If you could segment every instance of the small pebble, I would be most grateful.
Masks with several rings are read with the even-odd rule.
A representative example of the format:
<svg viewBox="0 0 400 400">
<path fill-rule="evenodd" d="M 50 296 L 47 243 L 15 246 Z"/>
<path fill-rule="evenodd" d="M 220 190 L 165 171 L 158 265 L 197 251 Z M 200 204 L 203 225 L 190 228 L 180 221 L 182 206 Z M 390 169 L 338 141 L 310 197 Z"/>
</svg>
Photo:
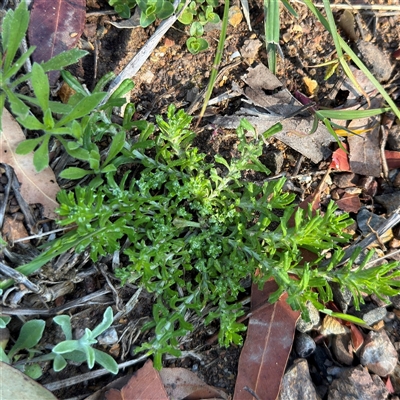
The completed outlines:
<svg viewBox="0 0 400 400">
<path fill-rule="evenodd" d="M 296 336 L 295 343 L 295 349 L 298 355 L 302 358 L 306 358 L 312 354 L 315 350 L 316 346 L 315 342 L 308 334 L 304 333 L 301 333 Z"/>
<path fill-rule="evenodd" d="M 117 342 L 118 340 L 118 336 L 117 332 L 115 328 L 110 328 L 97 337 L 99 344 L 106 345 L 111 345 Z"/>
</svg>

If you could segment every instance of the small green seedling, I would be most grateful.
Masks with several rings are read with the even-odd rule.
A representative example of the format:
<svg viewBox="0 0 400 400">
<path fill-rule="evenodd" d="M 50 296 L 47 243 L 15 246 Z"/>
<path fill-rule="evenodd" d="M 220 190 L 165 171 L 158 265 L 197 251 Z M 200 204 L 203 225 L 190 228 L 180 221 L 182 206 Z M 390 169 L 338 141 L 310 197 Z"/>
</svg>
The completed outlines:
<svg viewBox="0 0 400 400">
<path fill-rule="evenodd" d="M 71 317 L 64 315 L 56 316 L 53 321 L 60 326 L 65 336 L 66 340 L 59 343 L 53 348 L 51 353 L 45 354 L 38 346 L 43 334 L 45 326 L 45 321 L 41 320 L 30 320 L 23 325 L 20 331 L 18 339 L 8 352 L 5 351 L 8 341 L 8 336 L 4 334 L 2 336 L 6 339 L 0 341 L 0 361 L 10 364 L 17 368 L 33 379 L 38 379 L 42 374 L 42 369 L 38 363 L 53 360 L 53 368 L 56 373 L 62 370 L 67 366 L 67 360 L 78 363 L 87 362 L 88 366 L 91 370 L 96 362 L 113 374 L 118 373 L 118 365 L 114 359 L 109 355 L 99 350 L 92 347 L 92 345 L 97 343 L 97 337 L 110 327 L 113 320 L 113 315 L 111 307 L 108 307 L 105 312 L 101 323 L 91 331 L 90 329 L 86 329 L 84 334 L 79 340 L 72 340 Z M 6 326 L 11 318 L 2 316 L 0 319 L 0 329 L 7 330 Z M 28 359 L 22 357 L 21 351 L 28 351 Z"/>
<path fill-rule="evenodd" d="M 192 54 L 196 54 L 208 48 L 209 45 L 207 41 L 200 37 L 203 35 L 204 31 L 203 25 L 199 22 L 193 22 L 191 26 L 190 31 L 191 37 L 187 39 L 186 44 L 188 49 Z"/>
<path fill-rule="evenodd" d="M 121 18 L 129 19 L 131 15 L 131 9 L 135 7 L 137 3 L 136 4 L 136 0 L 109 0 L 108 2 L 110 6 L 113 6 L 115 11 L 118 13 Z"/>
<path fill-rule="evenodd" d="M 174 8 L 170 1 L 166 0 L 138 0 L 138 5 L 141 11 L 140 22 L 141 27 L 147 27 L 156 20 L 156 18 L 162 19 L 166 19 L 174 12 Z"/>
<path fill-rule="evenodd" d="M 21 351 L 28 351 L 28 359 L 31 359 L 37 351 L 35 348 L 41 339 L 44 331 L 45 323 L 43 320 L 30 320 L 23 325 L 21 329 L 17 340 L 10 350 L 6 353 L 5 349 L 9 339 L 2 340 L 0 348 L 0 361 L 4 362 L 8 364 L 13 364 L 19 360 L 22 356 Z M 17 368 L 33 379 L 37 379 L 42 375 L 42 371 L 38 363 L 32 363 L 27 365 L 13 365 Z M 1 329 L 7 330 L 6 325 L 10 320 L 10 317 L 1 317 Z"/>
<path fill-rule="evenodd" d="M 96 362 L 115 375 L 118 371 L 118 365 L 114 359 L 109 355 L 92 347 L 92 345 L 97 343 L 96 338 L 111 326 L 113 319 L 112 307 L 108 307 L 105 312 L 101 323 L 92 331 L 86 327 L 85 333 L 79 340 L 73 340 L 70 319 L 68 316 L 58 316 L 54 318 L 54 322 L 60 325 L 66 338 L 66 340 L 56 345 L 52 351 L 55 355 L 53 367 L 56 372 L 62 370 L 67 364 L 66 360 L 70 360 L 80 362 L 86 360 L 89 369 L 93 369 L 95 362 Z"/>
</svg>

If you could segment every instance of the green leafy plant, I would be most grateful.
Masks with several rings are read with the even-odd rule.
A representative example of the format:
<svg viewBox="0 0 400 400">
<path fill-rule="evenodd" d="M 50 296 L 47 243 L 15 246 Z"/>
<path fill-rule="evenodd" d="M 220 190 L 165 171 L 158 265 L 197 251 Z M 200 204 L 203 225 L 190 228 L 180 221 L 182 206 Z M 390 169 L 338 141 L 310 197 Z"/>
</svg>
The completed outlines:
<svg viewBox="0 0 400 400">
<path fill-rule="evenodd" d="M 118 373 L 118 365 L 114 359 L 106 353 L 91 346 L 97 343 L 96 338 L 109 328 L 113 320 L 113 313 L 110 306 L 105 310 L 102 322 L 92 330 L 86 328 L 83 336 L 77 340 L 72 340 L 72 335 L 71 318 L 66 315 L 62 315 L 54 317 L 53 321 L 60 326 L 65 336 L 66 340 L 62 341 L 52 348 L 52 352 L 47 354 L 41 354 L 43 351 L 38 345 L 42 337 L 45 326 L 45 321 L 41 320 L 30 320 L 23 325 L 20 331 L 18 339 L 8 352 L 6 353 L 7 340 L 0 347 L 0 360 L 14 366 L 32 378 L 37 379 L 42 375 L 42 371 L 39 362 L 48 361 L 53 360 L 53 368 L 56 373 L 62 370 L 67 366 L 67 360 L 79 363 L 85 362 L 91 370 L 96 362 L 113 374 Z M 27 359 L 21 357 L 20 350 L 28 351 L 29 355 Z M 10 320 L 4 321 L 6 317 L 2 317 L 4 322 L 8 323 Z"/>
<path fill-rule="evenodd" d="M 62 71 L 63 79 L 77 92 L 69 100 L 68 104 L 49 101 L 50 87 L 46 72 L 53 70 L 59 70 L 66 66 L 74 63 L 88 52 L 75 49 L 63 53 L 42 64 L 34 63 L 31 72 L 15 79 L 25 60 L 35 51 L 33 47 L 29 48 L 27 52 L 14 61 L 20 43 L 26 32 L 29 20 L 29 14 L 25 2 L 21 2 L 15 11 L 9 9 L 4 18 L 2 37 L 2 48 L 4 56 L 0 65 L 0 115 L 6 98 L 9 102 L 10 107 L 18 122 L 25 128 L 31 131 L 41 131 L 45 133 L 33 139 L 24 140 L 16 149 L 17 154 L 26 154 L 34 150 L 34 165 L 38 172 L 48 166 L 49 156 L 48 151 L 50 139 L 54 136 L 63 144 L 67 152 L 73 157 L 88 163 L 89 169 L 71 168 L 63 172 L 66 178 L 73 179 L 78 179 L 92 173 L 98 177 L 92 184 L 100 184 L 102 180 L 101 175 L 116 168 L 109 162 L 120 149 L 125 140 L 125 131 L 121 132 L 120 125 L 112 124 L 110 119 L 113 107 L 120 106 L 127 101 L 121 97 L 134 87 L 130 80 L 126 80 L 123 84 L 107 101 L 104 105 L 98 106 L 107 94 L 101 90 L 115 76 L 111 73 L 102 78 L 91 93 L 85 88 L 68 72 Z M 99 149 L 95 142 L 100 141 L 106 130 L 114 134 L 108 157 L 102 163 Z M 34 96 L 30 97 L 16 92 L 17 85 L 30 81 Z M 41 118 L 33 114 L 30 109 L 30 104 L 37 106 L 42 114 Z M 61 119 L 56 119 L 55 115 L 61 115 Z M 133 116 L 131 107 L 129 111 Z"/>
<path fill-rule="evenodd" d="M 34 118 L 24 101 L 27 100 L 42 107 L 45 111 L 50 109 L 54 112 L 68 113 L 70 108 L 59 103 L 49 102 L 48 97 L 48 80 L 44 78 L 44 73 L 54 70 L 59 70 L 67 66 L 75 63 L 88 52 L 75 49 L 70 50 L 60 54 L 48 61 L 43 63 L 34 65 L 34 72 L 20 75 L 21 69 L 26 61 L 31 55 L 36 48 L 31 47 L 24 53 L 16 58 L 20 44 L 25 36 L 28 27 L 29 17 L 26 2 L 22 1 L 15 10 L 8 10 L 3 20 L 1 36 L 0 81 L 0 118 L 6 99 L 9 101 L 13 113 L 18 116 L 20 120 L 25 120 L 33 125 Z M 31 80 L 37 99 L 28 98 L 16 92 L 16 88 L 22 83 Z M 47 111 L 45 126 L 47 127 L 52 125 L 52 120 L 49 116 L 49 111 Z M 39 124 L 37 129 L 41 129 L 43 125 Z"/>
<path fill-rule="evenodd" d="M 262 141 L 245 139 L 248 132 L 255 136 L 255 129 L 244 119 L 237 131 L 238 138 L 237 155 L 230 160 L 215 155 L 215 165 L 206 161 L 205 155 L 190 145 L 195 134 L 190 129 L 191 117 L 170 105 L 166 119 L 157 116 L 157 135 L 151 124 L 142 130 L 136 143 L 126 143 L 114 161 L 117 166 L 127 162 L 137 166 L 135 176 L 128 171 L 117 179 L 114 170 L 105 174 L 106 183 L 95 188 L 78 186 L 74 192 L 61 191 L 58 197 L 59 204 L 60 225 L 67 226 L 74 223 L 77 227 L 50 243 L 39 258 L 16 269 L 26 274 L 32 273 L 53 258 L 72 248 L 78 253 L 88 250 L 93 261 L 121 249 L 121 243 L 127 239 L 132 244 L 123 251 L 128 261 L 126 266 L 117 270 L 116 275 L 123 282 L 134 282 L 154 294 L 157 300 L 153 307 L 153 320 L 143 329 L 154 329 L 154 336 L 136 350 L 153 354 L 156 368 L 161 368 L 162 355 L 166 353 L 179 354 L 179 339 L 193 329 L 187 318 L 194 313 L 203 317 L 206 324 L 218 319 L 220 326 L 219 343 L 226 346 L 232 342 L 240 344 L 242 340 L 240 333 L 246 328 L 235 320 L 244 313 L 238 299 L 243 289 L 241 281 L 250 275 L 261 288 L 267 279 L 274 278 L 279 288 L 268 300 L 275 302 L 286 291 L 291 307 L 306 313 L 305 302 L 310 301 L 322 311 L 326 311 L 324 304 L 333 299 L 329 283 L 336 282 L 344 288 L 349 288 L 356 297 L 355 304 L 362 302 L 361 292 L 386 294 L 397 292 L 399 272 L 392 272 L 396 265 L 392 263 L 371 272 L 362 266 L 350 273 L 354 259 L 341 269 L 334 268 L 340 257 L 340 247 L 350 239 L 342 230 L 352 222 L 346 214 L 338 214 L 334 203 L 329 204 L 324 213 L 298 209 L 294 203 L 294 195 L 282 192 L 283 179 L 258 185 L 241 179 L 243 170 L 269 174 L 268 169 L 257 159 L 262 153 Z M 56 345 L 54 352 L 64 357 L 68 352 L 79 350 L 84 353 L 82 343 L 67 341 L 63 344 Z M 331 264 L 321 267 L 322 251 L 338 251 Z M 306 249 L 320 256 L 313 262 L 303 263 L 301 249 Z M 85 345 L 89 345 L 95 334 L 88 331 L 84 339 Z M 368 281 L 372 272 L 377 279 Z M 282 217 L 275 214 L 281 209 Z"/>
<path fill-rule="evenodd" d="M 136 350 L 154 354 L 155 366 L 161 369 L 163 353 L 179 354 L 179 339 L 193 329 L 188 320 L 194 313 L 203 318 L 206 324 L 216 320 L 220 324 L 219 343 L 226 346 L 232 343 L 241 344 L 244 325 L 236 321 L 244 313 L 239 301 L 243 288 L 242 281 L 250 276 L 261 288 L 270 277 L 276 281 L 279 289 L 268 298 L 273 303 L 286 291 L 291 308 L 307 313 L 305 305 L 310 300 L 320 311 L 327 312 L 324 303 L 332 300 L 331 281 L 351 290 L 356 307 L 363 301 L 361 293 L 374 293 L 379 296 L 397 294 L 399 285 L 396 262 L 366 270 L 364 263 L 354 268 L 355 256 L 344 267 L 335 268 L 342 258 L 341 246 L 351 238 L 343 230 L 352 222 L 346 214 L 338 213 L 333 202 L 323 211 L 297 209 L 294 194 L 283 192 L 284 178 L 258 185 L 242 178 L 244 173 L 270 173 L 258 158 L 262 155 L 263 140 L 258 140 L 255 129 L 244 119 L 237 130 L 237 149 L 230 160 L 217 155 L 212 163 L 191 144 L 195 134 L 191 129 L 192 117 L 170 105 L 165 119 L 157 115 L 155 125 L 142 121 L 131 121 L 136 107 L 128 103 L 121 125 L 111 122 L 112 107 L 123 105 L 122 95 L 133 86 L 126 81 L 103 106 L 104 86 L 112 76 L 106 75 L 91 93 L 66 71 L 62 72 L 63 79 L 77 92 L 66 105 L 50 102 L 46 67 L 36 63 L 30 73 L 19 82 L 31 81 L 35 97 L 26 97 L 15 93 L 15 80 L 1 81 L 1 96 L 8 99 L 19 123 L 29 130 L 42 130 L 43 136 L 21 143 L 19 152 L 35 151 L 37 169 L 46 165 L 38 158 L 47 157 L 49 139 L 56 137 L 72 157 L 81 162 L 81 167 L 67 168 L 60 176 L 71 179 L 86 177 L 89 185 L 58 193 L 60 225 L 68 227 L 68 232 L 44 245 L 41 255 L 28 264 L 16 267 L 18 271 L 27 275 L 36 272 L 47 262 L 73 248 L 76 253 L 88 251 L 93 261 L 122 249 L 122 243 L 131 243 L 122 250 L 128 262 L 115 272 L 122 284 L 133 282 L 154 294 L 153 320 L 143 327 L 151 331 L 149 339 Z M 72 341 L 70 319 L 56 316 L 55 321 L 63 330 L 66 340 L 56 345 L 51 353 L 39 356 L 40 360 L 54 360 L 55 371 L 64 368 L 68 360 L 86 361 L 91 369 L 96 361 L 113 373 L 117 370 L 115 361 L 109 356 L 93 348 L 97 336 L 112 324 L 112 310 L 107 309 L 100 325 L 93 330 L 86 329 L 84 337 Z M 8 52 L 19 37 L 6 28 L 2 36 L 4 52 L 2 71 L 10 77 L 11 64 L 17 52 L 8 60 Z M 15 13 L 26 19 L 27 7 L 19 6 L 16 11 L 7 13 L 6 25 L 16 21 Z M 38 330 L 34 339 L 27 343 L 24 335 L 20 342 L 29 349 L 37 345 L 42 333 Z M 307 249 L 318 256 L 314 262 L 303 262 L 302 249 Z M 202 35 L 201 20 L 192 24 L 194 39 Z M 33 116 L 28 104 L 35 104 L 43 112 L 41 117 Z M 332 262 L 327 265 L 321 263 L 325 251 L 333 252 Z M 10 353 L 1 355 L 10 361 L 21 348 L 21 343 Z M 333 115 L 322 109 L 316 117 L 328 120 Z M 214 62 L 218 65 L 224 44 L 222 39 Z M 127 133 L 134 130 L 138 133 L 136 140 L 127 140 Z M 267 137 L 282 127 L 277 124 L 262 136 Z M 104 155 L 99 144 L 106 140 L 110 143 Z M 0 290 L 10 286 L 13 280 L 2 280 Z M 120 167 L 125 164 L 136 167 L 123 172 Z M 151 3 L 155 8 L 147 13 L 152 16 L 160 3 Z M 224 9 L 224 19 L 230 4 L 226 2 Z M 226 21 L 221 36 L 226 34 Z M 342 118 L 350 115 L 343 111 Z M 365 113 L 382 111 L 369 110 Z"/>
</svg>

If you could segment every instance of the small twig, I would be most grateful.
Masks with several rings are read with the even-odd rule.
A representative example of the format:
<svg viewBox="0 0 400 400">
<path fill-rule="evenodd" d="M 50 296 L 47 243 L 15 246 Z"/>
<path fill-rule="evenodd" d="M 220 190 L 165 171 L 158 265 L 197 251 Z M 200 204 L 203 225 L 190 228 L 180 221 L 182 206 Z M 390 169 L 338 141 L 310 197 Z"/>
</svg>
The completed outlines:
<svg viewBox="0 0 400 400">
<path fill-rule="evenodd" d="M 104 295 L 110 293 L 110 289 L 103 289 L 72 301 L 58 307 L 54 307 L 53 309 L 44 309 L 24 308 L 20 308 L 16 309 L 4 307 L 0 306 L 0 314 L 3 315 L 46 315 L 48 316 L 60 314 L 72 308 L 84 306 L 92 305 L 91 301 L 96 298 Z M 113 304 L 113 300 L 112 302 L 102 303 L 103 304 Z"/>
<path fill-rule="evenodd" d="M 301 154 L 297 161 L 294 169 L 292 175 L 291 173 L 291 178 L 293 178 L 297 176 L 300 170 L 300 169 L 305 157 Z"/>
<path fill-rule="evenodd" d="M 260 400 L 259 396 L 250 388 L 247 386 L 246 385 L 243 389 L 250 393 L 256 400 Z"/>
<path fill-rule="evenodd" d="M 190 0 L 186 0 L 184 5 L 180 11 L 161 22 L 161 23 L 156 31 L 143 47 L 133 58 L 120 73 L 111 83 L 106 96 L 99 105 L 105 104 L 111 95 L 120 85 L 124 80 L 133 78 L 140 69 L 169 29 L 177 20 L 180 15 L 189 4 Z M 175 0 L 174 4 L 175 10 L 179 4 L 179 0 Z"/>
<path fill-rule="evenodd" d="M 58 381 L 42 385 L 48 389 L 48 390 L 53 391 L 68 387 L 74 385 L 78 383 L 87 381 L 91 379 L 94 379 L 99 377 L 111 373 L 106 369 L 100 369 L 94 371 L 60 381 Z M 122 369 L 141 362 L 147 359 L 149 355 L 145 354 L 139 358 L 127 361 L 118 365 L 118 369 Z"/>
<path fill-rule="evenodd" d="M 388 181 L 389 179 L 389 172 L 386 158 L 385 153 L 385 149 L 388 136 L 388 132 L 387 131 L 383 125 L 380 126 L 381 135 L 380 152 L 382 168 L 382 173 L 385 180 Z"/>
<path fill-rule="evenodd" d="M 383 256 L 369 262 L 365 265 L 365 268 L 369 268 L 374 264 L 387 258 L 389 258 L 394 255 L 400 253 L 400 249 L 393 251 Z"/>
<path fill-rule="evenodd" d="M 121 310 L 114 315 L 113 322 L 117 321 L 122 317 L 127 314 L 131 312 L 136 305 L 138 301 L 143 288 L 139 287 L 134 294 L 125 305 L 122 310 Z"/>
<path fill-rule="evenodd" d="M 341 266 L 347 262 L 347 261 L 352 255 L 357 248 L 361 248 L 362 249 L 366 248 L 371 244 L 376 241 L 377 236 L 381 236 L 394 226 L 400 222 L 400 207 L 398 207 L 391 215 L 388 219 L 377 228 L 375 233 L 372 232 L 366 236 L 366 238 L 359 242 L 347 248 L 344 253 L 344 256 L 340 262 L 336 267 Z M 322 263 L 322 267 L 328 265 L 330 261 L 328 259 Z"/>
<path fill-rule="evenodd" d="M 42 292 L 41 288 L 37 285 L 31 282 L 27 277 L 27 276 L 19 272 L 15 269 L 8 266 L 0 262 L 0 272 L 4 275 L 12 279 L 19 284 L 23 285 L 30 291 L 34 293 L 39 294 Z"/>
<path fill-rule="evenodd" d="M 337 4 L 330 4 L 331 9 L 349 10 L 372 11 L 400 11 L 400 6 L 396 5 L 373 5 L 365 4 L 359 5 Z M 324 4 L 315 4 L 313 5 L 317 8 L 324 8 Z M 305 5 L 305 3 L 301 0 L 294 0 L 294 2 L 299 3 Z"/>
<path fill-rule="evenodd" d="M 60 232 L 64 232 L 66 230 L 70 230 L 77 227 L 77 225 L 69 225 L 69 226 L 62 228 L 34 235 L 29 236 L 15 240 L 14 239 L 14 243 L 23 242 L 27 240 L 42 238 L 42 237 L 51 235 L 52 234 Z"/>
</svg>

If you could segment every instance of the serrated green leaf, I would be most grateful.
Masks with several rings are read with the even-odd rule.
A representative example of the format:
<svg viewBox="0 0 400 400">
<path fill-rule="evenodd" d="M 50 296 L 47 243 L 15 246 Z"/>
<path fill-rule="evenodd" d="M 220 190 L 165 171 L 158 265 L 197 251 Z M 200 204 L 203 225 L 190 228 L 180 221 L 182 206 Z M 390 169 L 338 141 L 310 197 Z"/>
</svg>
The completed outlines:
<svg viewBox="0 0 400 400">
<path fill-rule="evenodd" d="M 49 153 L 48 148 L 49 142 L 51 135 L 46 133 L 43 137 L 43 141 L 39 147 L 35 152 L 33 158 L 33 163 L 37 172 L 39 172 L 48 167 L 49 163 Z"/>
<path fill-rule="evenodd" d="M 19 123 L 25 128 L 31 130 L 40 130 L 45 129 L 45 125 L 41 122 L 33 115 L 26 115 L 24 118 L 20 117 L 16 118 Z"/>
<path fill-rule="evenodd" d="M 49 101 L 50 87 L 49 83 L 48 78 L 43 69 L 38 63 L 34 63 L 32 67 L 32 71 L 31 82 L 34 93 L 41 107 L 43 112 L 49 108 Z"/>
<path fill-rule="evenodd" d="M 123 148 L 126 140 L 126 134 L 124 131 L 120 131 L 122 132 L 119 132 L 113 137 L 108 155 L 103 165 L 104 166 L 108 165 L 116 156 Z"/>
<path fill-rule="evenodd" d="M 4 81 L 11 79 L 19 71 L 26 61 L 32 54 L 34 51 L 36 47 L 32 46 L 13 63 L 8 71 L 5 72 L 3 77 Z M 17 83 L 13 82 L 12 81 L 11 87 L 15 87 Z M 25 75 L 25 76 L 25 81 L 29 80 L 27 75 Z"/>
<path fill-rule="evenodd" d="M 76 104 L 70 113 L 62 118 L 55 126 L 60 127 L 74 120 L 90 114 L 98 105 L 102 101 L 106 94 L 107 93 L 96 93 L 85 97 Z"/>
<path fill-rule="evenodd" d="M 112 164 L 108 164 L 110 165 L 105 166 L 107 167 L 101 168 L 101 173 L 105 173 L 116 172 L 117 170 L 117 168 Z"/>
<path fill-rule="evenodd" d="M 16 151 L 17 154 L 24 155 L 29 153 L 34 150 L 37 145 L 42 141 L 42 137 L 37 137 L 39 138 L 32 139 L 28 139 L 18 144 Z"/>
<path fill-rule="evenodd" d="M 69 87 L 78 93 L 83 97 L 85 97 L 89 95 L 90 94 L 87 89 L 85 89 L 82 85 L 69 71 L 63 71 L 65 70 L 61 71 L 61 75 L 63 79 L 68 85 Z"/>
<path fill-rule="evenodd" d="M 7 72 L 9 69 L 13 61 L 27 30 L 29 22 L 29 13 L 27 9 L 27 5 L 25 1 L 22 1 L 14 11 L 10 10 L 7 12 L 3 20 L 2 44 L 5 57 L 3 67 L 3 71 Z"/>
<path fill-rule="evenodd" d="M 75 167 L 71 167 L 61 172 L 59 176 L 64 179 L 67 179 L 74 180 L 83 178 L 84 176 L 92 174 L 93 172 L 81 168 Z"/>
<path fill-rule="evenodd" d="M 60 70 L 65 67 L 76 63 L 82 58 L 88 54 L 90 54 L 86 51 L 75 48 L 63 52 L 56 55 L 49 60 L 40 64 L 44 72 L 55 70 Z"/>
</svg>

